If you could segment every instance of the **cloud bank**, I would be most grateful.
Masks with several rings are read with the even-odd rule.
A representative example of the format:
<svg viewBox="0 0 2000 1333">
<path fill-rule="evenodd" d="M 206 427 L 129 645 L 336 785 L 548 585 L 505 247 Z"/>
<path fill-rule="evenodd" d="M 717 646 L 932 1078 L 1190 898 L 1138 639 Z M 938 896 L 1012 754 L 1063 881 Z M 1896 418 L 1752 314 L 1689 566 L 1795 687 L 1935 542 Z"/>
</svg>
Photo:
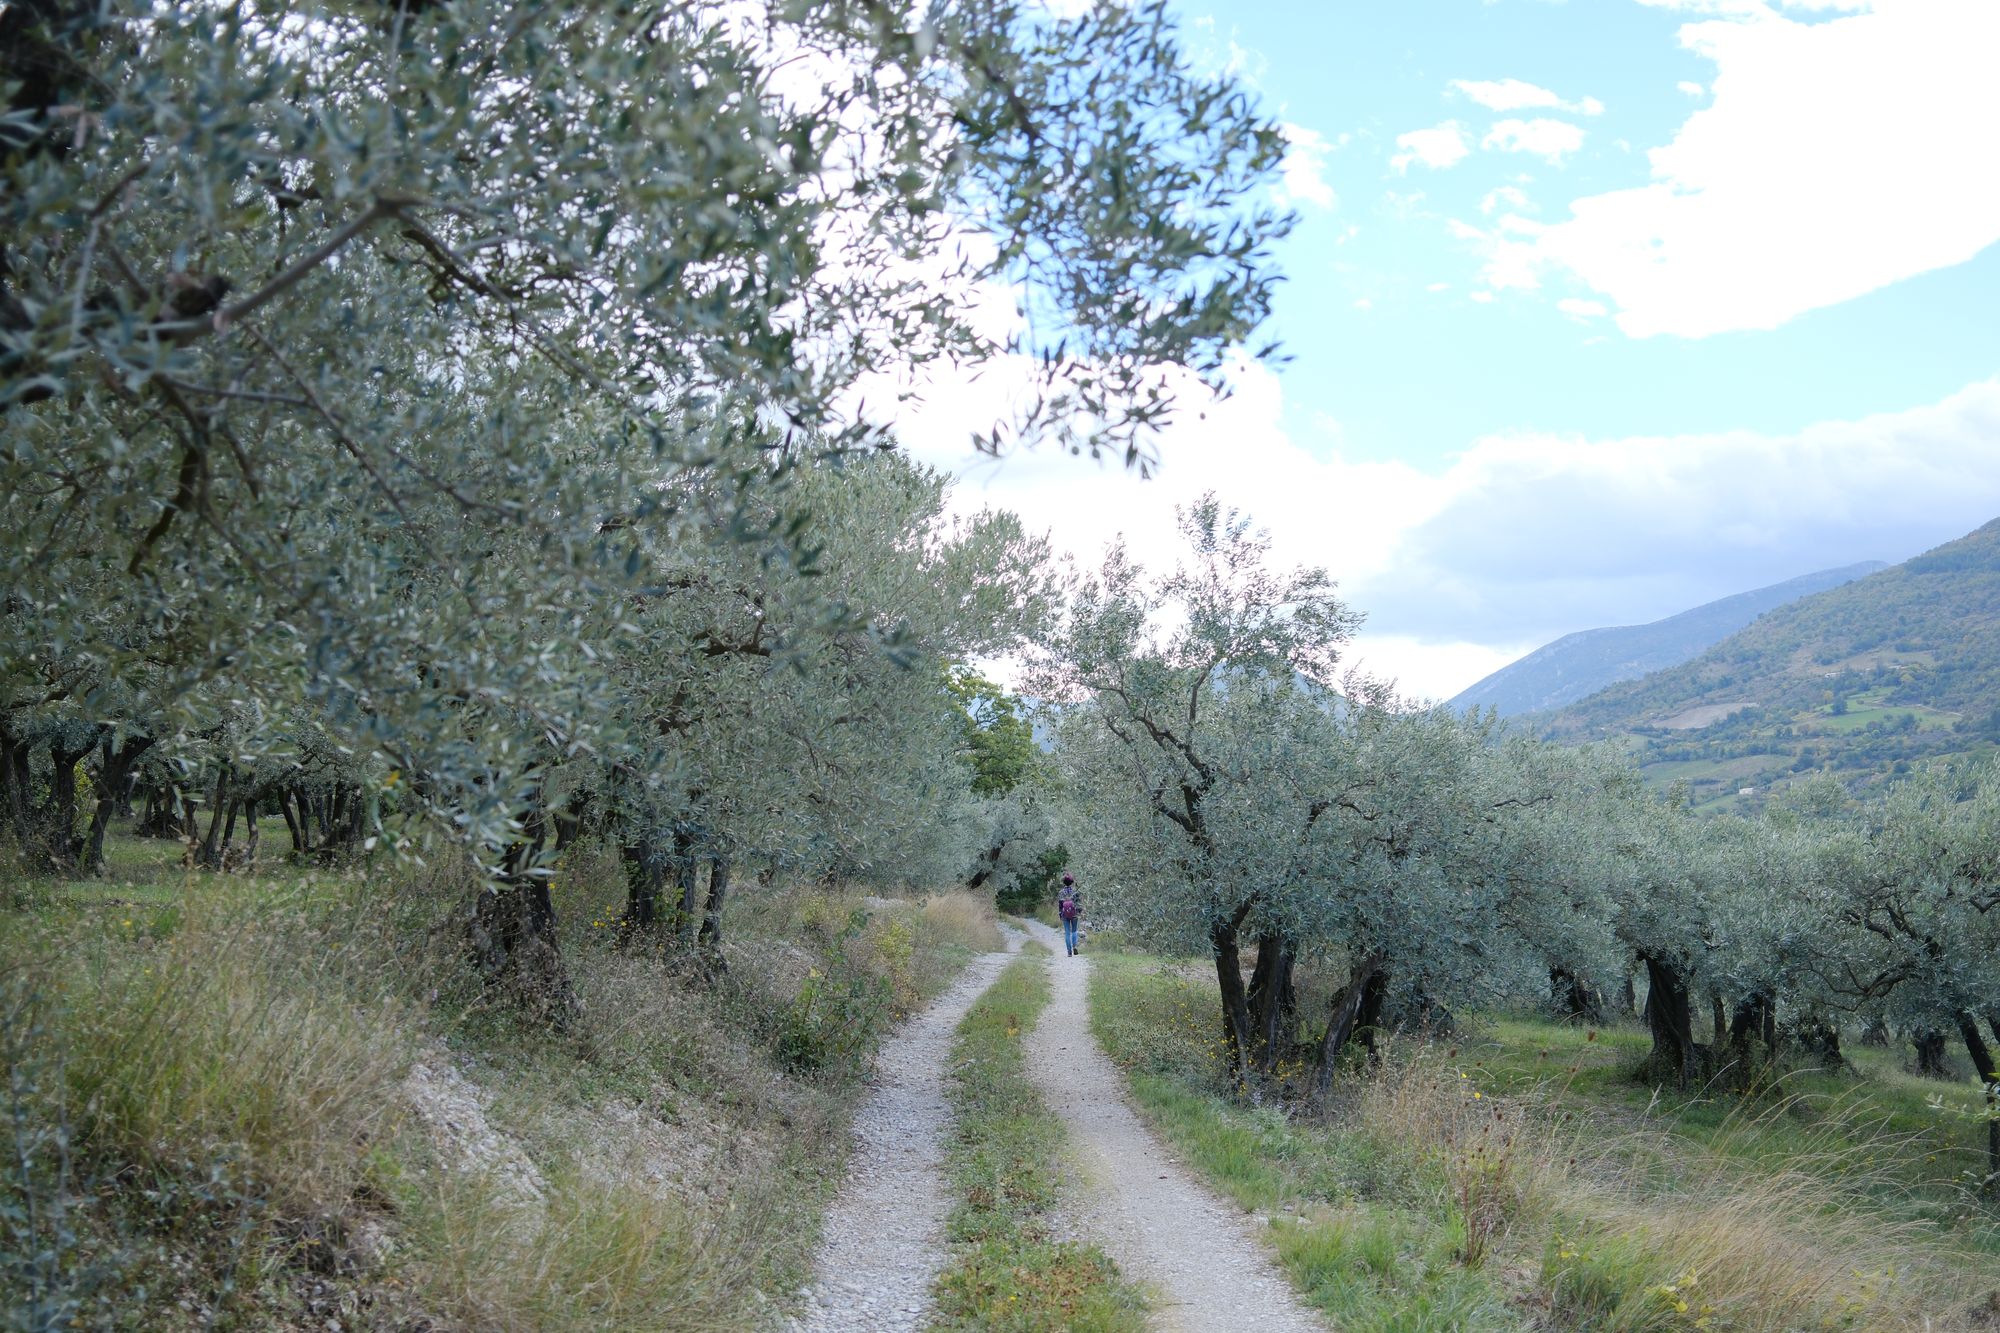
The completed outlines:
<svg viewBox="0 0 2000 1333">
<path fill-rule="evenodd" d="M 1731 330 L 1774 328 L 1807 311 L 1845 301 L 1908 277 L 1965 261 L 2000 238 L 2000 76 L 2000 5 L 1991 0 L 1880 0 L 1864 13 L 1860 0 L 1796 0 L 1785 9 L 1819 12 L 1805 21 L 1757 0 L 1652 0 L 1710 17 L 1681 28 L 1681 45 L 1716 64 L 1711 101 L 1684 123 L 1670 144 L 1651 151 L 1651 183 L 1575 200 L 1569 219 L 1546 228 L 1526 251 L 1534 269 L 1564 269 L 1615 305 L 1619 326 L 1630 336 L 1675 335 L 1696 338 Z M 1524 286 L 1516 272 L 1490 281 Z"/>
<path fill-rule="evenodd" d="M 1369 619 L 1354 656 L 1421 696 L 1447 697 L 1530 648 L 1577 629 L 1652 620 L 1725 595 L 1860 559 L 1900 560 L 2000 515 L 2000 472 L 1989 465 L 2000 433 L 2000 379 L 1977 382 L 1937 404 L 1774 436 L 1751 432 L 1597 440 L 1528 432 L 1480 438 L 1436 476 L 1402 463 L 1346 458 L 1335 423 L 1317 421 L 1303 440 L 1286 428 L 1283 382 L 1266 368 L 1239 368 L 1234 398 L 1209 404 L 1189 386 L 1186 411 L 1160 440 L 1158 475 L 1145 481 L 1117 466 L 1042 450 L 992 460 L 972 455 L 965 442 L 1007 407 L 1004 375 L 936 388 L 898 414 L 898 432 L 912 454 L 961 478 L 953 503 L 967 512 L 989 505 L 1011 509 L 1086 565 L 1120 534 L 1141 562 L 1164 568 L 1176 558 L 1173 509 L 1210 489 L 1272 530 L 1281 560 L 1326 566 Z"/>
</svg>

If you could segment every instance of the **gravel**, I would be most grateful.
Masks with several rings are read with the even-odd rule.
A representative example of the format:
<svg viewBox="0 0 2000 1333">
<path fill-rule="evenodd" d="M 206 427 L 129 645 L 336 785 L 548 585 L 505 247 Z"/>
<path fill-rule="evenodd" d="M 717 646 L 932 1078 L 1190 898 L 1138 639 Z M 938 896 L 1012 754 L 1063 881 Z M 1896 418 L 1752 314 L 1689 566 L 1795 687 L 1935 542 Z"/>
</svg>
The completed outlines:
<svg viewBox="0 0 2000 1333">
<path fill-rule="evenodd" d="M 1328 1326 L 1305 1308 L 1240 1209 L 1217 1199 L 1195 1182 L 1124 1101 L 1122 1078 L 1089 1031 L 1087 1003 L 1089 956 L 1065 957 L 1060 932 L 1034 922 L 1028 928 L 1051 949 L 1052 998 L 1029 1039 L 1028 1072 L 1048 1105 L 1067 1125 L 1074 1180 L 1065 1210 L 1075 1231 L 1101 1245 L 1130 1277 L 1150 1290 L 1156 1328 L 1195 1332 L 1252 1326 L 1262 1333 L 1322 1333 Z"/>
<path fill-rule="evenodd" d="M 921 1329 L 930 1315 L 931 1287 L 945 1263 L 944 1226 L 953 1202 L 942 1172 L 944 1136 L 953 1120 L 944 1095 L 944 1080 L 955 1029 L 973 1003 L 997 977 L 1023 939 L 1018 931 L 1007 929 L 1007 952 L 984 954 L 972 961 L 950 990 L 886 1041 L 877 1057 L 870 1096 L 857 1114 L 848 1177 L 826 1217 L 813 1282 L 788 1327 L 798 1333 L 870 1333 Z"/>
</svg>

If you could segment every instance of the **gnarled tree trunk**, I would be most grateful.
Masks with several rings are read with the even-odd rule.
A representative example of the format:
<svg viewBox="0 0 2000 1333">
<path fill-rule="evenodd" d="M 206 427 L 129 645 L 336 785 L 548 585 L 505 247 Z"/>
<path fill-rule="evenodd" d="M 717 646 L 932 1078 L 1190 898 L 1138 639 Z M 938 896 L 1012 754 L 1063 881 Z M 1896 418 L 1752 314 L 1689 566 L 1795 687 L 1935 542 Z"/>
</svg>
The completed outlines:
<svg viewBox="0 0 2000 1333">
<path fill-rule="evenodd" d="M 500 990 L 527 1012 L 559 1031 L 566 1030 L 581 1010 L 562 957 L 547 876 L 530 873 L 543 842 L 542 819 L 538 810 L 522 820 L 525 840 L 508 847 L 493 884 L 480 892 L 474 904 L 468 937 L 473 961 L 490 987 Z"/>
<path fill-rule="evenodd" d="M 104 869 L 103 847 L 108 824 L 119 809 L 129 804 L 129 789 L 133 767 L 154 742 L 152 737 L 129 734 L 114 746 L 110 735 L 104 738 L 100 768 L 101 786 L 81 859 L 82 868 L 89 874 L 102 874 Z"/>
<path fill-rule="evenodd" d="M 1670 1075 L 1678 1085 L 1685 1086 L 1695 1067 L 1695 1046 L 1692 1035 L 1692 1016 L 1688 984 L 1678 968 L 1668 961 L 1648 955 L 1642 958 L 1647 971 L 1649 990 L 1646 1012 L 1653 1043 L 1647 1066 L 1655 1076 Z"/>
<path fill-rule="evenodd" d="M 1297 1006 L 1293 975 L 1296 961 L 1296 944 L 1290 937 L 1277 933 L 1266 933 L 1259 939 L 1257 960 L 1247 994 L 1254 1048 L 1252 1061 L 1260 1074 L 1268 1076 L 1295 1045 L 1294 1028 Z"/>
<path fill-rule="evenodd" d="M 1916 1054 L 1916 1072 L 1920 1075 L 1934 1078 L 1947 1079 L 1952 1077 L 1946 1054 L 1946 1038 L 1944 1033 L 1931 1029 L 1919 1029 L 1911 1035 Z"/>
<path fill-rule="evenodd" d="M 1241 967 L 1239 940 L 1240 926 L 1233 922 L 1218 922 L 1211 930 L 1211 942 L 1221 1000 L 1231 1081 L 1239 1090 L 1245 1085 L 1250 1071 L 1248 1061 L 1254 1046 L 1254 1038 Z"/>
<path fill-rule="evenodd" d="M 1605 1018 L 1602 994 L 1582 977 L 1566 968 L 1552 967 L 1549 972 L 1552 1003 L 1559 1018 L 1566 1022 L 1601 1025 Z"/>
</svg>

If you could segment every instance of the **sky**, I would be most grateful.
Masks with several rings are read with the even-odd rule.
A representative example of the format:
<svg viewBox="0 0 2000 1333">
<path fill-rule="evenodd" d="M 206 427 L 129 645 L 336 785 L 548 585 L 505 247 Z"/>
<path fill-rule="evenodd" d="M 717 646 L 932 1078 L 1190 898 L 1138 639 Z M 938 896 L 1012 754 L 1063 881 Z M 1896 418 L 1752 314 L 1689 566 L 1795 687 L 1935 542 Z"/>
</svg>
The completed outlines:
<svg viewBox="0 0 2000 1333">
<path fill-rule="evenodd" d="M 1271 529 L 1281 559 L 1326 567 L 1367 620 L 1350 658 L 1420 697 L 1445 698 L 1539 644 L 1581 628 L 1645 622 L 1729 594 L 1860 559 L 1901 560 L 2000 516 L 2000 85 L 2000 0 L 1175 0 L 1196 63 L 1235 72 L 1283 125 L 1291 147 L 1277 193 L 1301 218 L 1277 255 L 1286 275 L 1271 325 L 1290 361 L 1238 369 L 1230 399 L 1184 412 L 1157 440 L 1157 476 L 1052 453 L 976 459 L 965 440 L 997 411 L 996 389 L 960 384 L 928 395 L 898 425 L 913 454 L 957 473 L 960 507 L 1006 506 L 1085 562 L 1121 533 L 1142 561 L 1171 564 L 1173 508 L 1209 489 Z"/>
</svg>

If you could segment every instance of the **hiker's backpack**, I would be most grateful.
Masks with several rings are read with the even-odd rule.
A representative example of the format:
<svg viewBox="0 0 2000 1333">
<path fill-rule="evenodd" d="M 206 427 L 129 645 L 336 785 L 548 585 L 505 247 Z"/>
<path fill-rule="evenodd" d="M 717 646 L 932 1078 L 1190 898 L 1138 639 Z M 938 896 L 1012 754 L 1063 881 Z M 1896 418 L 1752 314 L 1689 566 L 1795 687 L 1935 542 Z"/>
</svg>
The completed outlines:
<svg viewBox="0 0 2000 1333">
<path fill-rule="evenodd" d="M 1065 897 L 1060 899 L 1058 907 L 1059 915 L 1062 920 L 1069 921 L 1077 919 L 1079 912 L 1077 900 L 1073 897 Z"/>
</svg>

